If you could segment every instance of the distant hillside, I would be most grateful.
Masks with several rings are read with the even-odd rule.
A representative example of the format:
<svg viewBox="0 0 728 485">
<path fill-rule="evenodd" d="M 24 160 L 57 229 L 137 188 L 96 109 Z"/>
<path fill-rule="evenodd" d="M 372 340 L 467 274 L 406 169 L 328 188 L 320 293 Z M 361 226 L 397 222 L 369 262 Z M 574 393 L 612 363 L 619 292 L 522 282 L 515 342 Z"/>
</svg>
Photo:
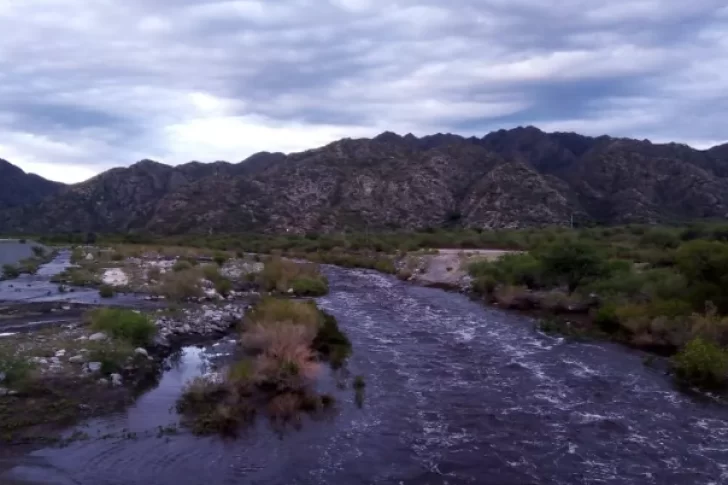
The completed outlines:
<svg viewBox="0 0 728 485">
<path fill-rule="evenodd" d="M 47 180 L 34 174 L 29 174 L 5 160 L 0 159 L 0 210 L 23 205 L 36 203 L 44 198 L 57 193 L 63 186 L 63 184 Z"/>
<path fill-rule="evenodd" d="M 114 169 L 66 190 L 41 204 L 0 212 L 0 230 L 51 231 L 102 231 L 145 230 L 161 233 L 261 231 L 284 232 L 330 231 L 349 229 L 386 229 L 454 226 L 496 228 L 567 224 L 573 214 L 580 222 L 610 223 L 683 221 L 704 218 L 724 218 L 728 213 L 728 145 L 702 151 L 678 144 L 660 144 L 606 136 L 589 137 L 571 133 L 545 133 L 532 126 L 494 132 L 480 138 L 443 134 L 421 137 L 384 133 L 372 139 L 344 139 L 320 148 L 289 155 L 261 153 L 240 164 L 191 164 L 171 167 L 146 160 L 125 169 Z"/>
</svg>

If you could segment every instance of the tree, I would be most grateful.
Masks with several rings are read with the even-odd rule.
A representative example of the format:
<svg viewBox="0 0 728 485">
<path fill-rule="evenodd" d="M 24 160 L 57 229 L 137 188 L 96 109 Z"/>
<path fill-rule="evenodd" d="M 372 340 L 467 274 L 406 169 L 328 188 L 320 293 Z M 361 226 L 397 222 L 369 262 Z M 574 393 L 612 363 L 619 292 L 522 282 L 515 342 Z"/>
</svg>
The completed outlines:
<svg viewBox="0 0 728 485">
<path fill-rule="evenodd" d="M 728 244 L 715 241 L 696 240 L 683 244 L 676 252 L 676 263 L 680 271 L 685 277 L 688 282 L 690 297 L 696 309 L 702 309 L 708 300 L 716 305 L 720 313 L 728 313 Z"/>
<path fill-rule="evenodd" d="M 604 260 L 593 246 L 583 242 L 571 239 L 565 239 L 550 244 L 541 252 L 540 257 L 545 278 L 554 280 L 556 282 L 567 286 L 569 293 L 573 293 L 576 288 L 587 281 L 602 275 L 605 271 Z"/>
</svg>

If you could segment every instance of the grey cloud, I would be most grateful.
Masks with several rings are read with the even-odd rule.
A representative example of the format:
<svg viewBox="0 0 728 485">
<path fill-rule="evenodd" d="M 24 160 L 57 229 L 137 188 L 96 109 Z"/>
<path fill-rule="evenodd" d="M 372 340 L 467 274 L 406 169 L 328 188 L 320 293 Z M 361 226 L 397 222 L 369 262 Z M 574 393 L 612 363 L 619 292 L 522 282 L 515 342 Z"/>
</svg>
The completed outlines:
<svg viewBox="0 0 728 485">
<path fill-rule="evenodd" d="M 476 134 L 501 127 L 527 123 L 593 133 L 601 129 L 619 135 L 690 141 L 727 139 L 720 122 L 726 102 L 723 90 L 728 79 L 728 40 L 724 33 L 728 15 L 717 15 L 724 5 L 722 0 L 677 3 L 671 0 L 565 0 L 557 3 L 538 0 L 406 0 L 395 3 L 378 0 L 299 0 L 263 1 L 132 0 L 125 2 L 86 2 L 79 0 L 39 0 L 0 7 L 0 21 L 12 26 L 0 44 L 0 145 L 36 161 L 52 155 L 55 142 L 78 143 L 78 154 L 58 157 L 67 164 L 130 163 L 137 154 L 215 159 L 219 154 L 179 152 L 168 130 L 211 115 L 191 99 L 197 92 L 225 104 L 216 117 L 264 120 L 270 130 L 282 127 L 317 130 L 322 127 L 353 127 L 357 134 L 386 129 L 424 133 L 437 130 Z M 16 142 L 39 138 L 52 141 L 34 151 L 32 142 Z"/>
</svg>

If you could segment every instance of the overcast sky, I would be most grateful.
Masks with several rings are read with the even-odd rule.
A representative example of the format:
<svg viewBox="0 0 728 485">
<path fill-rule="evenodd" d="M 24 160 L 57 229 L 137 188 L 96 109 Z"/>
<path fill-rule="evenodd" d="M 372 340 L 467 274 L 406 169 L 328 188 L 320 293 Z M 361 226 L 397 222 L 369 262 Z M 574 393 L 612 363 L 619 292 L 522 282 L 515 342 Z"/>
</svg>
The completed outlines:
<svg viewBox="0 0 728 485">
<path fill-rule="evenodd" d="M 728 9 L 725 0 L 396 0 L 248 0 L 244 1 L 182 0 L 0 0 L 0 156 L 25 169 L 55 180 L 78 182 L 108 168 L 148 158 L 175 164 L 189 161 L 240 160 L 259 150 L 290 152 L 315 147 L 342 137 L 371 136 L 386 130 L 421 135 L 443 131 L 480 136 L 495 129 L 531 123 L 543 129 L 680 141 L 702 148 L 728 140 Z"/>
</svg>

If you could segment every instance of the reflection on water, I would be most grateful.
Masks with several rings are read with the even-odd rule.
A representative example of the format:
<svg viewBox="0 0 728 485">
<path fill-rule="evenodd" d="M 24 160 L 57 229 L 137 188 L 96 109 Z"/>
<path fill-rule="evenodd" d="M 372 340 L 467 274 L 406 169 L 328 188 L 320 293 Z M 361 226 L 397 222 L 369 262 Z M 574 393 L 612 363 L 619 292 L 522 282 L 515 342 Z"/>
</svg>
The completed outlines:
<svg viewBox="0 0 728 485">
<path fill-rule="evenodd" d="M 550 484 L 728 484 L 728 410 L 724 405 L 678 393 L 665 375 L 642 365 L 642 354 L 608 343 L 573 343 L 537 333 L 529 319 L 487 308 L 456 294 L 410 286 L 393 278 L 369 272 L 328 269 L 332 293 L 319 300 L 348 333 L 355 347 L 349 370 L 366 378 L 366 401 L 358 410 L 352 389 L 344 390 L 335 416 L 324 421 L 304 424 L 302 430 L 279 437 L 260 421 L 237 441 L 193 437 L 184 432 L 173 436 L 79 442 L 65 449 L 45 449 L 30 455 L 13 470 L 13 477 L 31 477 L 41 483 L 85 485 L 312 484 L 486 484 L 505 485 Z M 159 385 L 125 414 L 91 424 L 102 428 L 139 430 L 176 421 L 172 406 L 184 381 L 199 372 L 206 355 L 217 353 L 211 349 L 201 353 L 185 353 L 177 369 L 164 375 Z"/>
</svg>

